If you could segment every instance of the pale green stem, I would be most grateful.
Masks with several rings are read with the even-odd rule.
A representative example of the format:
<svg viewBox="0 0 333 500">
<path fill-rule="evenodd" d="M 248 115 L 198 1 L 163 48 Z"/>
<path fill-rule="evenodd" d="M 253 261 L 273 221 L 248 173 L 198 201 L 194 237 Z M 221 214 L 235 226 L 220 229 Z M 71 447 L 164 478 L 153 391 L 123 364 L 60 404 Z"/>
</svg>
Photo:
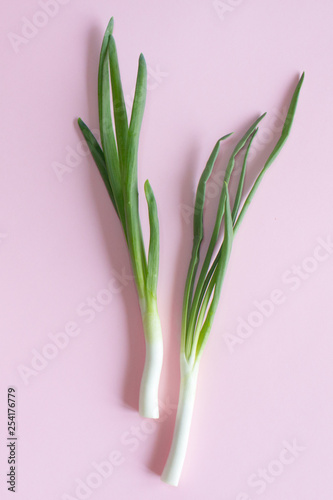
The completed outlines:
<svg viewBox="0 0 333 500">
<path fill-rule="evenodd" d="M 188 442 L 193 411 L 196 391 L 199 364 L 197 361 L 193 367 L 187 361 L 183 352 L 181 355 L 181 376 L 179 400 L 173 439 L 166 465 L 162 474 L 162 481 L 177 487 L 185 459 Z"/>
<path fill-rule="evenodd" d="M 141 307 L 146 347 L 146 353 L 144 369 L 141 381 L 139 401 L 139 412 L 142 417 L 155 419 L 159 418 L 159 412 L 158 391 L 163 359 L 163 341 L 160 321 L 156 307 L 151 310 L 147 310 L 145 303 L 141 301 Z"/>
</svg>

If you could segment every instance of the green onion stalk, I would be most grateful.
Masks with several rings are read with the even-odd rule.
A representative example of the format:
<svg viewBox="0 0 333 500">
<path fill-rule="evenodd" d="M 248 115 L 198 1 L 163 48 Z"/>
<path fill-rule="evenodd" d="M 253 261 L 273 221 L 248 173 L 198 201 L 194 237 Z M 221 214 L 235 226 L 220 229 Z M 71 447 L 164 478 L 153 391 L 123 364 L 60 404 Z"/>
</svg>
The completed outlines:
<svg viewBox="0 0 333 500">
<path fill-rule="evenodd" d="M 137 171 L 139 138 L 145 105 L 147 89 L 147 68 L 144 56 L 140 54 L 134 99 L 129 124 L 120 75 L 116 45 L 112 34 L 114 22 L 112 17 L 104 34 L 100 55 L 98 75 L 98 99 L 101 146 L 85 123 L 79 118 L 78 123 L 108 192 L 123 229 L 129 252 L 138 295 L 146 344 L 146 356 L 139 397 L 139 412 L 143 417 L 159 418 L 158 397 L 158 389 L 163 357 L 163 345 L 161 327 L 157 306 L 157 288 L 159 261 L 159 226 L 156 202 L 153 192 L 148 180 L 145 182 L 144 189 L 148 206 L 150 233 L 148 256 L 145 248 L 139 214 L 139 204 Z"/>
<path fill-rule="evenodd" d="M 286 141 L 290 131 L 295 113 L 299 94 L 304 78 L 304 72 L 295 89 L 282 130 L 281 135 L 259 174 L 243 203 L 241 204 L 243 193 L 247 160 L 251 145 L 258 130 L 259 123 L 266 114 L 261 115 L 249 128 L 234 149 L 228 162 L 218 206 L 215 223 L 209 245 L 199 274 L 200 249 L 203 238 L 203 218 L 206 184 L 211 174 L 219 152 L 221 143 L 231 135 L 229 134 L 218 140 L 209 158 L 198 184 L 195 203 L 193 226 L 193 247 L 184 292 L 182 322 L 180 357 L 180 370 L 181 376 L 178 408 L 172 444 L 162 477 L 166 483 L 177 486 L 179 481 L 186 453 L 194 404 L 200 360 L 209 335 L 218 305 L 223 281 L 225 276 L 235 234 L 264 175 L 280 151 Z M 245 150 L 238 186 L 233 206 L 231 206 L 228 185 L 235 163 L 236 156 L 241 150 Z M 219 232 L 223 232 L 222 243 L 218 245 Z M 199 275 L 195 284 L 197 274 Z"/>
</svg>

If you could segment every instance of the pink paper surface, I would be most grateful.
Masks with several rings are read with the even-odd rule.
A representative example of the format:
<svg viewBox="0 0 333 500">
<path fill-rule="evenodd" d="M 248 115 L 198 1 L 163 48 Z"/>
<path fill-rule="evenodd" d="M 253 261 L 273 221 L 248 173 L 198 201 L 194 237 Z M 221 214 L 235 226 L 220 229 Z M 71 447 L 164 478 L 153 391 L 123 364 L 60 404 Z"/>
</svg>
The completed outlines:
<svg viewBox="0 0 333 500">
<path fill-rule="evenodd" d="M 210 1 L 157 1 L 22 0 L 1 5 L 1 95 L 0 268 L 1 278 L 0 497 L 21 500 L 125 499 L 300 500 L 332 500 L 333 407 L 332 402 L 333 351 L 332 286 L 333 275 L 332 172 L 332 29 L 333 2 L 241 0 Z M 139 151 L 140 208 L 145 240 L 150 236 L 142 185 L 148 177 L 157 199 L 161 232 L 161 246 L 158 302 L 163 330 L 165 355 L 160 390 L 162 418 L 154 424 L 137 413 L 139 385 L 144 361 L 144 341 L 138 302 L 122 230 L 95 165 L 85 149 L 76 120 L 80 115 L 92 129 L 97 129 L 97 68 L 102 36 L 111 15 L 115 20 L 114 30 L 126 100 L 130 108 L 135 83 L 138 55 L 143 51 L 148 65 L 148 92 Z M 257 115 L 268 111 L 257 136 L 246 179 L 247 191 L 273 147 L 296 82 L 304 69 L 306 76 L 290 138 L 263 181 L 235 239 L 215 323 L 202 360 L 188 452 L 178 490 L 159 480 L 171 443 L 179 385 L 179 349 L 182 297 L 192 242 L 192 214 L 195 187 L 216 139 L 229 132 L 235 133 L 223 147 L 207 192 L 206 229 L 211 228 L 225 162 L 237 140 Z M 8 492 L 7 387 L 16 388 L 16 493 Z"/>
</svg>

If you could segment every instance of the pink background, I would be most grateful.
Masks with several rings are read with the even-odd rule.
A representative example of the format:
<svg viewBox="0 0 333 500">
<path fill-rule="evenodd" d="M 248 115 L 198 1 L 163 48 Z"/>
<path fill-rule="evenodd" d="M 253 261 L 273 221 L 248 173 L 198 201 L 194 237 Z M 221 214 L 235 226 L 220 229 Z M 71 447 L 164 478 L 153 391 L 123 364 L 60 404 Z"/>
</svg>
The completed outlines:
<svg viewBox="0 0 333 500">
<path fill-rule="evenodd" d="M 86 497 L 98 500 L 135 498 L 139 499 L 286 500 L 332 500 L 333 407 L 332 402 L 333 331 L 332 306 L 333 254 L 318 248 L 318 238 L 333 238 L 332 217 L 332 62 L 333 42 L 331 31 L 333 4 L 329 0 L 309 1 L 226 0 L 218 5 L 212 1 L 123 1 L 61 0 L 44 16 L 39 1 L 21 1 L 3 3 L 1 22 L 1 170 L 0 189 L 1 419 L 0 483 L 1 498 L 12 498 L 3 476 L 8 472 L 6 442 L 6 387 L 17 387 L 17 500 L 77 499 L 77 479 L 98 484 Z M 216 166 L 217 177 L 237 139 L 263 110 L 268 112 L 254 146 L 247 179 L 248 188 L 274 145 L 281 119 L 301 71 L 307 73 L 290 139 L 264 180 L 236 238 L 213 330 L 202 361 L 188 453 L 179 489 L 168 487 L 159 478 L 171 442 L 179 384 L 179 339 L 183 288 L 192 244 L 192 226 L 186 210 L 193 205 L 195 185 L 214 144 L 218 137 L 234 130 L 235 136 L 226 143 Z M 130 97 L 134 87 L 139 53 L 144 52 L 149 68 L 149 88 L 140 144 L 139 171 L 140 196 L 145 178 L 149 178 L 157 199 L 161 230 L 161 255 L 158 300 L 165 341 L 165 355 L 160 392 L 163 409 L 161 421 L 153 425 L 137 415 L 139 385 L 144 359 L 144 341 L 136 293 L 130 275 L 130 264 L 120 226 L 94 163 L 84 152 L 76 120 L 80 115 L 92 129 L 97 127 L 97 63 L 103 32 L 112 14 L 125 94 Z M 49 337 L 70 328 L 73 321 L 78 329 L 63 349 L 48 351 L 55 357 L 24 381 L 18 370 L 30 366 L 36 349 L 40 354 L 52 342 Z M 213 180 L 208 190 L 207 227 L 211 227 L 218 183 Z M 111 459 L 117 464 L 109 477 L 99 479 L 94 464 Z M 266 319 L 254 312 L 271 297 L 279 289 L 281 303 L 266 307 L 270 314 Z M 244 340 L 237 333 L 239 323 L 259 320 Z M 13 40 L 13 34 L 21 36 L 28 19 L 39 25 L 28 38 Z M 282 449 L 295 441 L 299 451 L 281 464 Z M 145 201 L 141 205 L 144 236 L 149 236 Z M 268 469 L 268 479 L 257 483 L 260 469 Z M 87 300 L 96 297 L 98 310 L 94 312 Z M 295 279 L 295 266 L 301 266 L 301 277 Z M 103 292 L 111 280 L 112 296 Z M 55 175 L 60 163 L 67 171 Z M 230 337 L 240 343 L 231 348 Z"/>
</svg>

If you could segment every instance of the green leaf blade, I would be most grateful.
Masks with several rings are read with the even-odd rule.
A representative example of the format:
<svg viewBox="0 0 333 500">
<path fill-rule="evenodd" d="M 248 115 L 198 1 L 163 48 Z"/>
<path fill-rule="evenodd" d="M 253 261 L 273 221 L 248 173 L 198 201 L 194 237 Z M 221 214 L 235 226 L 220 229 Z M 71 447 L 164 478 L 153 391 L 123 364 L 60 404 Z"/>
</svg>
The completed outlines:
<svg viewBox="0 0 333 500">
<path fill-rule="evenodd" d="M 137 184 L 137 169 L 138 149 L 140 132 L 142 123 L 145 106 L 147 90 L 147 69 L 145 60 L 143 54 L 141 54 L 139 60 L 137 78 L 130 123 L 128 133 L 128 143 L 126 169 L 126 180 L 127 190 L 131 190 L 135 191 Z"/>
<path fill-rule="evenodd" d="M 247 130 L 240 140 L 239 140 L 234 149 L 232 153 L 228 163 L 224 180 L 228 184 L 234 167 L 236 154 L 237 155 L 245 145 L 248 140 L 258 126 L 260 122 L 266 115 L 266 113 L 264 113 L 258 117 Z"/>
<path fill-rule="evenodd" d="M 149 295 L 156 299 L 157 291 L 157 285 L 159 266 L 159 226 L 157 206 L 153 191 L 148 180 L 146 180 L 144 187 L 148 208 L 149 216 L 150 234 L 150 238 L 148 256 L 147 285 L 147 290 Z"/>
<path fill-rule="evenodd" d="M 296 87 L 292 97 L 282 131 L 281 135 L 258 176 L 249 193 L 245 201 L 235 224 L 235 231 L 237 230 L 245 214 L 264 175 L 277 156 L 281 150 L 287 139 L 290 133 L 291 128 L 294 118 L 297 106 L 299 95 L 304 79 L 304 72 L 303 72 Z"/>
<path fill-rule="evenodd" d="M 290 133 L 296 111 L 299 96 L 301 88 L 303 84 L 305 73 L 303 72 L 296 87 L 292 97 L 282 131 L 281 135 L 277 143 L 269 157 L 266 163 L 264 168 L 268 168 L 272 164 L 274 160 L 281 150 L 285 143 Z"/>
<path fill-rule="evenodd" d="M 108 47 L 109 39 L 113 32 L 114 25 L 114 21 L 113 17 L 112 17 L 109 22 L 105 31 L 103 38 L 100 54 L 98 73 L 98 96 L 102 96 L 102 78 L 103 66 L 104 60 L 108 50 Z M 98 102 L 99 110 L 99 116 L 101 116 L 102 112 L 101 108 L 102 104 L 100 98 Z"/>
<path fill-rule="evenodd" d="M 115 41 L 111 34 L 109 41 L 108 49 L 110 68 L 112 92 L 113 108 L 115 126 L 120 166 L 120 170 L 122 171 L 126 162 L 126 152 L 128 128 L 128 123 L 127 114 L 123 91 L 120 74 L 117 52 Z"/>
<path fill-rule="evenodd" d="M 223 242 L 221 246 L 221 253 L 212 278 L 215 282 L 214 294 L 205 320 L 203 325 L 197 342 L 193 347 L 195 350 L 195 357 L 196 361 L 200 358 L 209 335 L 217 308 L 221 293 L 222 287 L 228 264 L 231 252 L 233 240 L 233 227 L 230 200 L 227 185 L 226 183 L 226 196 L 225 215 L 224 219 L 225 221 L 224 230 L 225 230 Z"/>
<path fill-rule="evenodd" d="M 107 172 L 114 196 L 115 201 L 121 222 L 126 234 L 126 225 L 124 209 L 124 202 L 122 188 L 122 184 L 117 147 L 113 127 L 111 109 L 111 96 L 110 77 L 108 51 L 108 46 L 110 34 L 108 39 L 104 38 L 101 52 L 99 72 L 99 79 L 98 86 L 99 92 L 98 96 L 100 116 L 99 116 L 101 139 L 102 147 L 104 152 Z M 106 42 L 106 48 L 103 47 Z"/>
<path fill-rule="evenodd" d="M 226 197 L 226 193 L 224 189 L 222 189 L 220 198 L 215 222 L 211 238 L 199 277 L 194 296 L 190 319 L 189 318 L 190 328 L 192 332 L 194 327 L 196 318 L 199 312 L 200 304 L 206 290 L 205 285 L 207 285 L 206 277 L 218 238 L 224 213 Z M 239 153 L 256 129 L 261 120 L 262 120 L 267 113 L 264 113 L 254 121 L 236 145 L 232 153 L 228 162 L 224 179 L 224 182 L 228 184 L 234 167 L 236 155 Z"/>
<path fill-rule="evenodd" d="M 189 331 L 188 324 L 190 317 L 193 292 L 195 279 L 200 257 L 200 250 L 203 237 L 203 214 L 207 181 L 211 174 L 217 158 L 220 149 L 220 145 L 222 141 L 228 138 L 231 134 L 228 134 L 217 141 L 214 147 L 199 181 L 196 195 L 193 222 L 193 245 L 191 258 L 188 270 L 184 293 L 183 306 L 182 329 L 182 351 L 189 355 L 193 331 Z"/>
<path fill-rule="evenodd" d="M 247 161 L 248 155 L 254 138 L 258 131 L 257 127 L 252 133 L 249 138 L 244 158 L 241 172 L 238 186 L 236 194 L 233 208 L 232 212 L 232 216 L 233 224 L 235 224 L 239 209 L 243 192 Z"/>
<path fill-rule="evenodd" d="M 140 293 L 144 294 L 145 288 L 145 282 L 147 275 L 147 260 L 145 251 L 139 214 L 138 189 L 137 173 L 138 153 L 139 138 L 142 122 L 145 105 L 147 86 L 147 69 L 144 57 L 141 53 L 139 60 L 137 79 L 133 105 L 127 139 L 127 147 L 126 162 L 123 174 L 123 189 L 125 205 L 125 213 L 127 232 L 129 236 L 129 248 L 132 262 L 140 288 Z"/>
<path fill-rule="evenodd" d="M 115 201 L 113 192 L 108 178 L 105 160 L 104 154 L 98 142 L 91 131 L 83 121 L 80 117 L 78 120 L 78 124 L 98 169 L 106 187 L 114 207 L 119 218 L 118 210 Z"/>
</svg>

